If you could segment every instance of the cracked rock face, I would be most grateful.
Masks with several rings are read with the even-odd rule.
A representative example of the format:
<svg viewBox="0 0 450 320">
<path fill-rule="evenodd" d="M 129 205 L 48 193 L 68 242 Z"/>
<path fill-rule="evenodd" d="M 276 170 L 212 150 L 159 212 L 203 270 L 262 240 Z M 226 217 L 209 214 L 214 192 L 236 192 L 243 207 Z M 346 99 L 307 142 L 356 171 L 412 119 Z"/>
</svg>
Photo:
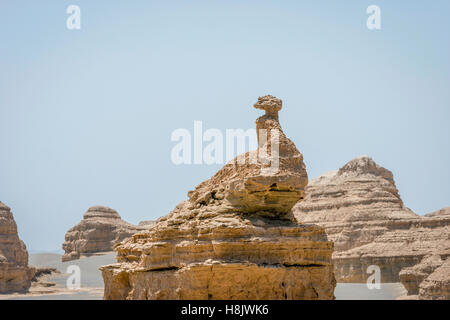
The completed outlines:
<svg viewBox="0 0 450 320">
<path fill-rule="evenodd" d="M 306 189 L 305 200 L 294 206 L 294 214 L 300 222 L 316 223 L 325 227 L 328 237 L 336 243 L 333 258 L 337 282 L 366 282 L 368 277 L 367 268 L 373 264 L 381 268 L 381 282 L 400 282 L 399 274 L 401 270 L 418 264 L 426 255 L 437 254 L 444 258 L 450 254 L 450 216 L 445 209 L 435 213 L 421 217 L 405 207 L 400 197 L 391 172 L 375 163 L 370 157 L 362 156 L 351 161 L 338 170 L 325 174 L 310 182 Z M 406 285 L 413 292 L 418 290 L 413 288 L 415 282 L 411 275 Z"/>
<path fill-rule="evenodd" d="M 78 259 L 84 256 L 90 256 L 99 254 L 103 252 L 108 252 L 113 250 L 113 246 L 128 237 L 137 232 L 145 229 L 145 226 L 136 226 L 122 220 L 119 214 L 113 209 L 101 206 L 90 207 L 84 215 L 82 221 L 67 232 L 65 236 L 65 241 L 62 246 L 65 251 L 61 261 L 68 261 Z"/>
<path fill-rule="evenodd" d="M 313 224 L 298 224 L 293 217 L 291 207 L 304 196 L 304 188 L 307 183 L 307 177 L 302 155 L 282 131 L 272 108 L 269 113 L 257 120 L 257 126 L 279 130 L 279 170 L 275 173 L 268 173 L 262 169 L 271 166 L 263 162 L 251 163 L 247 161 L 243 164 L 236 158 L 224 166 L 220 171 L 188 193 L 189 199 L 179 204 L 171 213 L 160 219 L 146 231 L 135 234 L 129 239 L 116 246 L 118 263 L 101 267 L 105 285 L 104 299 L 333 299 L 335 284 L 331 259 L 333 243 L 328 240 L 323 228 Z M 252 158 L 258 150 L 242 155 L 246 159 Z M 259 144 L 259 149 L 271 144 L 267 141 Z"/>
<path fill-rule="evenodd" d="M 15 221 L 9 207 L 0 202 L 0 293 L 17 292 L 23 292 L 27 291 L 31 284 L 31 279 L 33 278 L 34 272 L 33 268 L 28 268 L 28 253 L 25 244 L 19 238 Z"/>
</svg>

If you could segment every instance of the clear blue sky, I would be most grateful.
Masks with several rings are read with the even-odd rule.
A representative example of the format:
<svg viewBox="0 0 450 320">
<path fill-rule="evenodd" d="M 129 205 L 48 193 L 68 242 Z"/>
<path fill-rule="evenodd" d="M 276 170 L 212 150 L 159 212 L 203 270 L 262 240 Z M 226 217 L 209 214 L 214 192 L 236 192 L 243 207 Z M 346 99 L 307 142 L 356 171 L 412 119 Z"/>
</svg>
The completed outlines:
<svg viewBox="0 0 450 320">
<path fill-rule="evenodd" d="M 450 36 L 450 1 L 263 1 L 259 0 L 151 1 L 33 1 L 1 0 L 0 10 L 0 200 L 12 208 L 22 237 L 30 251 L 59 250 L 66 231 L 80 221 L 84 212 L 92 205 L 105 205 L 116 209 L 125 220 L 135 223 L 165 215 L 186 197 L 187 192 L 222 166 L 192 165 L 175 166 L 170 160 L 171 132 L 179 127 L 192 130 L 194 120 L 202 120 L 205 128 L 252 128 L 260 113 L 251 107 L 259 95 L 274 94 L 285 103 L 279 117 L 285 132 L 303 153 L 310 178 L 338 168 L 356 156 L 367 154 L 394 173 L 395 182 L 406 205 L 420 215 L 450 205 L 450 125 Z M 372 32 L 366 28 L 366 7 L 372 3 L 381 7 L 382 30 Z M 66 9 L 71 3 L 81 7 L 81 30 L 66 29 Z"/>
</svg>

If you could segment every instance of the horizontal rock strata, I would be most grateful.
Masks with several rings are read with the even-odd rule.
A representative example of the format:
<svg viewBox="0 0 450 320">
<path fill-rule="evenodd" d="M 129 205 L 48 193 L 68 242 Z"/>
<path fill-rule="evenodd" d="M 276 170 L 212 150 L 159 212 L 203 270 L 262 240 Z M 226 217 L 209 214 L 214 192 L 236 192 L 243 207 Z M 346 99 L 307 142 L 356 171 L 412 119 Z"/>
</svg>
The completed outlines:
<svg viewBox="0 0 450 320">
<path fill-rule="evenodd" d="M 105 299 L 333 299 L 335 284 L 331 259 L 333 243 L 327 239 L 324 229 L 312 224 L 298 224 L 293 217 L 291 207 L 304 196 L 304 187 L 308 181 L 302 155 L 280 129 L 277 112 L 281 107 L 281 100 L 271 96 L 260 97 L 255 107 L 266 109 L 266 115 L 257 119 L 257 128 L 267 130 L 276 136 L 272 129 L 279 131 L 279 168 L 275 173 L 264 170 L 270 166 L 267 161 L 273 154 L 269 152 L 261 156 L 260 149 L 272 150 L 271 145 L 277 143 L 276 139 L 264 141 L 260 135 L 258 151 L 249 152 L 231 161 L 210 179 L 204 182 L 188 193 L 189 200 L 182 202 L 168 215 L 159 219 L 155 225 L 116 246 L 118 263 L 101 267 L 105 283 Z M 258 163 L 248 161 L 257 154 L 265 159 L 258 158 Z"/>
<path fill-rule="evenodd" d="M 90 256 L 112 251 L 114 245 L 129 237 L 135 233 L 145 229 L 145 226 L 136 226 L 122 220 L 119 214 L 113 209 L 101 206 L 90 207 L 84 215 L 82 221 L 67 232 L 65 236 L 65 241 L 62 246 L 65 252 L 61 261 L 70 261 L 85 256 Z"/>
<path fill-rule="evenodd" d="M 423 258 L 421 262 L 417 264 L 412 267 L 403 268 L 399 274 L 400 281 L 407 290 L 408 295 L 417 295 L 419 292 L 419 286 L 422 282 L 424 280 L 439 267 L 444 263 L 439 255 L 430 255 Z"/>
<path fill-rule="evenodd" d="M 445 262 L 441 266 L 436 269 L 419 285 L 419 299 L 426 300 L 450 300 L 450 258 L 447 258 Z"/>
<path fill-rule="evenodd" d="M 316 223 L 325 227 L 328 237 L 336 243 L 333 258 L 337 282 L 365 282 L 369 276 L 366 269 L 372 265 L 380 266 L 382 282 L 400 282 L 399 273 L 404 268 L 413 266 L 421 262 L 424 257 L 434 253 L 444 258 L 450 254 L 449 228 L 450 218 L 444 211 L 427 216 L 420 217 L 404 206 L 394 182 L 392 173 L 374 162 L 370 157 L 362 156 L 351 161 L 337 171 L 327 173 L 312 181 L 306 188 L 305 199 L 294 207 L 294 213 L 299 222 Z"/>
<path fill-rule="evenodd" d="M 23 292 L 27 291 L 31 284 L 31 280 L 34 274 L 34 269 L 28 267 L 28 253 L 25 244 L 19 238 L 17 230 L 17 226 L 9 207 L 0 202 L 0 293 L 19 292 Z"/>
<path fill-rule="evenodd" d="M 332 297 L 334 289 L 333 283 L 331 259 L 332 243 L 328 241 L 322 228 L 313 225 L 299 226 L 287 222 L 279 223 L 263 218 L 254 219 L 237 214 L 201 211 L 209 216 L 206 221 L 199 217 L 192 217 L 188 224 L 181 226 L 176 221 L 189 204 L 185 203 L 167 219 L 147 233 L 140 233 L 133 236 L 131 240 L 117 247 L 118 257 L 118 264 L 103 268 L 106 287 L 105 294 L 107 299 L 310 299 L 323 299 Z"/>
</svg>

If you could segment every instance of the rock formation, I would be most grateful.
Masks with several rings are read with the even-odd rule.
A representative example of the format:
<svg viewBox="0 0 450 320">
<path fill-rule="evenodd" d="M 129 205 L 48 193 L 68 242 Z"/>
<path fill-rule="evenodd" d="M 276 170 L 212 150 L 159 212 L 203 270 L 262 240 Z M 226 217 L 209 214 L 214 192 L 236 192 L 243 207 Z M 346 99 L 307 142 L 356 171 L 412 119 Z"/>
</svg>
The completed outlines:
<svg viewBox="0 0 450 320">
<path fill-rule="evenodd" d="M 445 227 L 435 227 L 434 233 L 438 232 L 442 232 L 442 237 L 444 241 L 447 236 L 447 250 L 437 250 L 433 248 L 429 251 L 440 253 L 427 255 L 423 258 L 421 262 L 411 267 L 403 268 L 399 274 L 400 280 L 407 290 L 408 295 L 415 296 L 419 299 L 450 299 L 450 276 L 449 261 L 450 251 L 448 248 L 450 245 L 450 234 L 449 230 L 450 220 L 450 206 L 426 215 L 420 220 L 427 221 L 438 221 Z"/>
<path fill-rule="evenodd" d="M 65 236 L 65 241 L 62 246 L 65 251 L 61 261 L 68 261 L 78 259 L 83 256 L 90 256 L 100 254 L 104 252 L 108 252 L 113 250 L 113 246 L 126 238 L 139 231 L 146 229 L 142 226 L 136 226 L 122 220 L 119 214 L 113 209 L 101 206 L 90 207 L 84 215 L 82 221 L 67 232 Z"/>
<path fill-rule="evenodd" d="M 156 221 L 152 220 L 143 220 L 145 221 L 140 221 L 138 225 L 138 226 L 147 227 L 154 226 L 152 225 L 156 224 Z"/>
<path fill-rule="evenodd" d="M 60 274 L 61 272 L 55 268 L 49 267 L 38 267 L 40 268 L 32 267 L 34 268 L 34 272 L 30 291 L 32 291 L 36 292 L 36 289 L 48 288 L 57 286 L 55 285 L 57 284 L 49 279 L 53 275 Z M 52 293 L 52 291 L 48 290 L 44 290 L 50 293 Z"/>
<path fill-rule="evenodd" d="M 403 268 L 399 274 L 400 281 L 406 289 L 408 295 L 417 295 L 419 292 L 419 286 L 422 282 L 439 267 L 443 264 L 443 262 L 440 256 L 435 254 L 424 257 L 421 262 L 411 267 Z"/>
<path fill-rule="evenodd" d="M 0 293 L 17 292 L 22 292 L 27 291 L 31 284 L 31 280 L 34 274 L 33 268 L 28 268 L 28 253 L 25 244 L 19 238 L 15 221 L 9 207 L 0 202 Z"/>
<path fill-rule="evenodd" d="M 446 207 L 446 208 L 441 209 L 437 211 L 427 214 L 424 215 L 424 217 L 439 217 L 450 216 L 450 207 Z"/>
<path fill-rule="evenodd" d="M 281 108 L 281 100 L 271 96 L 259 97 L 255 107 L 266 111 L 266 115 L 257 119 L 258 139 L 258 149 L 239 156 L 228 163 L 210 179 L 203 182 L 187 194 L 189 199 L 181 203 L 168 215 L 159 219 L 155 225 L 116 246 L 118 263 L 101 267 L 105 285 L 104 299 L 333 299 L 335 284 L 331 259 L 333 243 L 327 239 L 324 229 L 312 224 L 297 224 L 290 209 L 296 202 L 303 198 L 307 177 L 302 155 L 281 130 L 278 120 L 278 112 Z"/>
<path fill-rule="evenodd" d="M 300 222 L 315 223 L 325 227 L 329 238 L 335 242 L 335 250 L 333 257 L 337 282 L 365 282 L 369 276 L 366 272 L 369 265 L 376 265 L 381 268 L 381 282 L 400 282 L 399 274 L 402 269 L 416 265 L 427 255 L 437 254 L 444 259 L 450 254 L 450 216 L 442 213 L 424 217 L 420 217 L 404 206 L 394 182 L 392 173 L 376 164 L 370 157 L 362 156 L 351 161 L 338 170 L 321 176 L 310 182 L 306 189 L 305 199 L 294 207 L 294 214 Z"/>
<path fill-rule="evenodd" d="M 441 266 L 436 269 L 420 284 L 419 289 L 419 299 L 426 300 L 450 300 L 450 258 L 447 258 L 445 262 Z"/>
</svg>

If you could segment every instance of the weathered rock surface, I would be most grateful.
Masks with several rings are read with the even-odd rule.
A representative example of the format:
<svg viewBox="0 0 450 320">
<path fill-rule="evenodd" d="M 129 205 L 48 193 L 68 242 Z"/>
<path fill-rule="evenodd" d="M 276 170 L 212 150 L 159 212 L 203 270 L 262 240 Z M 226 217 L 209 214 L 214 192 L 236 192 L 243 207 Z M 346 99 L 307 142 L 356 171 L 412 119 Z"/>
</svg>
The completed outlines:
<svg viewBox="0 0 450 320">
<path fill-rule="evenodd" d="M 152 220 L 143 220 L 145 221 L 140 221 L 138 225 L 139 226 L 143 226 L 147 227 L 148 226 L 152 226 L 156 224 L 156 221 Z"/>
<path fill-rule="evenodd" d="M 441 209 L 437 211 L 427 214 L 424 215 L 424 217 L 440 217 L 449 216 L 450 214 L 450 207 L 446 207 L 446 208 Z"/>
<path fill-rule="evenodd" d="M 437 238 L 437 233 L 441 232 L 441 237 L 444 243 L 443 245 L 438 240 L 436 248 L 430 248 L 430 252 L 434 252 L 435 254 L 426 255 L 421 262 L 413 266 L 402 269 L 399 275 L 400 280 L 408 292 L 408 295 L 414 296 L 419 299 L 450 299 L 450 290 L 449 286 L 450 274 L 446 260 L 449 260 L 450 252 L 449 248 L 450 244 L 450 206 L 437 211 L 424 215 L 422 221 L 434 222 L 434 229 L 431 233 L 435 235 L 434 238 Z M 440 227 L 437 221 L 444 227 Z M 442 266 L 446 263 L 446 267 Z"/>
<path fill-rule="evenodd" d="M 55 282 L 50 281 L 50 276 L 53 274 L 57 274 L 61 273 L 56 268 L 46 267 L 38 267 L 40 268 L 33 267 L 34 269 L 32 281 L 32 289 L 36 290 L 36 288 L 47 288 L 56 286 Z"/>
<path fill-rule="evenodd" d="M 450 258 L 447 258 L 445 262 L 432 273 L 420 284 L 419 289 L 419 299 L 428 300 L 450 300 Z"/>
<path fill-rule="evenodd" d="M 0 202 L 0 293 L 17 292 L 22 292 L 27 291 L 31 284 L 31 280 L 34 274 L 34 269 L 28 267 L 28 253 L 25 244 L 19 238 L 15 221 L 9 207 Z"/>
<path fill-rule="evenodd" d="M 406 289 L 408 295 L 417 295 L 419 292 L 419 286 L 422 282 L 425 279 L 439 267 L 444 263 L 439 255 L 430 255 L 423 258 L 421 262 L 417 264 L 412 267 L 407 267 L 401 270 L 399 274 L 400 281 Z"/>
<path fill-rule="evenodd" d="M 114 245 L 135 233 L 145 229 L 143 226 L 136 226 L 122 220 L 119 214 L 113 209 L 101 206 L 90 207 L 84 215 L 82 221 L 67 232 L 65 236 L 65 241 L 62 246 L 65 251 L 61 261 L 68 261 L 78 259 L 83 256 L 90 256 L 112 251 Z"/>
<path fill-rule="evenodd" d="M 437 254 L 444 258 L 450 254 L 450 216 L 441 212 L 430 216 L 420 217 L 404 206 L 394 182 L 392 173 L 376 164 L 370 157 L 362 156 L 351 161 L 338 170 L 324 175 L 310 182 L 306 189 L 305 199 L 294 207 L 294 214 L 300 222 L 316 223 L 325 227 L 329 238 L 335 242 L 335 250 L 333 257 L 336 279 L 340 282 L 365 282 L 370 275 L 365 272 L 370 265 L 376 265 L 381 268 L 381 282 L 400 282 L 399 275 L 402 268 L 416 266 L 426 255 Z"/>
<path fill-rule="evenodd" d="M 293 217 L 291 207 L 304 196 L 304 188 L 307 183 L 307 177 L 302 155 L 280 129 L 277 112 L 281 109 L 281 100 L 271 96 L 260 97 L 255 107 L 265 109 L 267 114 L 257 119 L 257 129 L 265 129 L 259 132 L 259 146 L 257 151 L 249 152 L 229 162 L 209 180 L 205 181 L 188 193 L 189 199 L 181 203 L 168 215 L 159 219 L 155 225 L 116 246 L 118 260 L 116 264 L 101 267 L 105 283 L 104 299 L 333 299 L 335 284 L 331 259 L 333 243 L 327 239 L 324 229 L 312 224 L 298 224 Z M 276 151 L 276 136 L 279 136 L 279 170 L 272 170 Z M 269 138 L 263 140 L 265 133 Z M 271 150 L 265 154 L 263 150 Z"/>
<path fill-rule="evenodd" d="M 400 282 L 399 273 L 403 268 L 412 266 L 419 263 L 424 257 L 430 254 L 438 254 L 444 259 L 450 255 L 449 227 L 450 223 L 450 219 L 419 218 L 402 221 L 385 223 L 384 226 L 389 230 L 374 239 L 372 243 L 345 251 L 336 253 L 333 258 L 336 266 L 336 273 L 340 280 L 344 282 L 365 282 L 368 276 L 366 273 L 367 267 L 371 265 L 378 265 L 381 269 L 381 278 L 382 282 Z"/>
</svg>

